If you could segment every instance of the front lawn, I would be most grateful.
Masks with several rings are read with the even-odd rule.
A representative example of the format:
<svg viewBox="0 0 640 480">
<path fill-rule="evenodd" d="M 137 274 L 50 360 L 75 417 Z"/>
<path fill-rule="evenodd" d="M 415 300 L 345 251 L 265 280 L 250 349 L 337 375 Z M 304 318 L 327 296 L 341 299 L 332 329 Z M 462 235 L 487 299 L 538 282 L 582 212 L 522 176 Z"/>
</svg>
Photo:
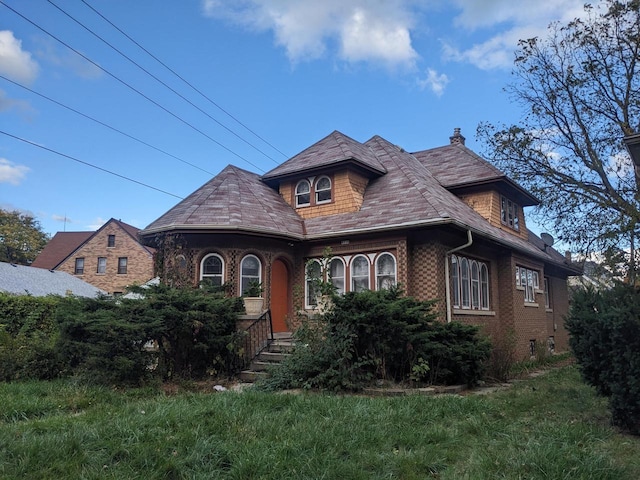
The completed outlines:
<svg viewBox="0 0 640 480">
<path fill-rule="evenodd" d="M 76 479 L 255 478 L 278 479 L 370 479 L 383 478 L 496 479 L 635 479 L 640 478 L 640 438 L 622 435 L 610 426 L 606 402 L 581 382 L 575 366 L 557 368 L 535 379 L 517 382 L 513 387 L 489 395 L 377 398 L 315 394 L 276 394 L 246 391 L 242 393 L 180 393 L 168 396 L 156 389 L 118 390 L 82 386 L 70 380 L 0 384 L 0 479 Z"/>
</svg>

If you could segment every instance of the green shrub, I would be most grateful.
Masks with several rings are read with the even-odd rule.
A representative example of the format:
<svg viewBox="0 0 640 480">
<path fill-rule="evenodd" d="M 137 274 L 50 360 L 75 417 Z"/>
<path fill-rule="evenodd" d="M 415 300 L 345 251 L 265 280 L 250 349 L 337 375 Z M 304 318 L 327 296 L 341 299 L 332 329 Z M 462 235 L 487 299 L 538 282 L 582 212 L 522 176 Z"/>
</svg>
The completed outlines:
<svg viewBox="0 0 640 480">
<path fill-rule="evenodd" d="M 637 289 L 626 285 L 618 285 L 613 289 L 606 291 L 587 290 L 576 293 L 566 323 L 567 328 L 571 334 L 570 343 L 585 381 L 596 388 L 598 393 L 608 397 L 613 423 L 618 426 L 635 434 L 640 434 L 640 295 Z"/>
<path fill-rule="evenodd" d="M 432 309 L 434 302 L 423 302 L 404 296 L 400 288 L 378 291 L 351 292 L 333 298 L 333 306 L 325 314 L 304 322 L 301 328 L 296 332 L 297 346 L 292 356 L 271 372 L 271 377 L 262 385 L 266 388 L 318 388 L 336 390 L 357 390 L 377 379 L 384 379 L 400 382 L 411 379 L 429 383 L 474 383 L 481 377 L 483 363 L 489 355 L 489 342 L 477 336 L 477 328 L 459 323 L 446 324 L 437 321 Z"/>
</svg>

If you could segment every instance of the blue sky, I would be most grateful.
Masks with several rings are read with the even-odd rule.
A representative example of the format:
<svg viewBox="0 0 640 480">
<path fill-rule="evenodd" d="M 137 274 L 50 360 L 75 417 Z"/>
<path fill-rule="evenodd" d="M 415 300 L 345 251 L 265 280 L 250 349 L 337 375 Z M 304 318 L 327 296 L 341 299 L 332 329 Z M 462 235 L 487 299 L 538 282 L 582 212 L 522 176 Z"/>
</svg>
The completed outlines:
<svg viewBox="0 0 640 480">
<path fill-rule="evenodd" d="M 523 113 L 502 90 L 508 82 L 518 39 L 544 34 L 550 21 L 567 21 L 581 14 L 583 0 L 540 0 L 532 3 L 509 0 L 325 0 L 318 2 L 295 0 L 29 0 L 0 0 L 0 132 L 0 208 L 27 212 L 37 217 L 46 233 L 97 229 L 112 216 L 142 229 L 230 164 L 258 173 L 265 172 L 337 129 L 360 142 L 378 134 L 412 152 L 447 144 L 455 127 L 460 127 L 469 147 L 482 154 L 474 136 L 479 122 L 516 123 Z M 186 83 L 144 51 L 139 45 L 179 75 Z"/>
</svg>

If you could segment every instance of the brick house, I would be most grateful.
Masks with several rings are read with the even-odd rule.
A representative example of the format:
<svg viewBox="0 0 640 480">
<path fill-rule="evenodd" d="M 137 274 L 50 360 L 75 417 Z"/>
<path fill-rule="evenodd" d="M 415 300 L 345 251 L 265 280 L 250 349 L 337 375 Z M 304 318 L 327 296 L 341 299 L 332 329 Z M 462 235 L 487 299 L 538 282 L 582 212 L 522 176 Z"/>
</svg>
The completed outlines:
<svg viewBox="0 0 640 480">
<path fill-rule="evenodd" d="M 66 272 L 112 295 L 121 295 L 130 284 L 142 284 L 153 278 L 154 263 L 153 256 L 154 250 L 141 244 L 138 240 L 139 229 L 118 220 L 112 218 L 95 232 L 57 232 L 34 261 L 31 266 Z"/>
<path fill-rule="evenodd" d="M 399 282 L 408 295 L 421 299 L 438 299 L 436 309 L 443 321 L 458 321 L 478 325 L 490 336 L 515 335 L 518 357 L 526 357 L 538 346 L 552 345 L 558 352 L 568 348 L 568 339 L 562 320 L 568 309 L 567 277 L 580 272 L 548 244 L 528 230 L 522 207 L 537 205 L 537 199 L 466 147 L 458 128 L 446 146 L 410 153 L 378 136 L 362 143 L 336 131 L 262 176 L 231 165 L 140 232 L 143 241 L 151 244 L 158 235 L 179 234 L 186 246 L 180 253 L 183 267 L 195 283 L 204 279 L 229 286 L 232 294 L 238 295 L 252 278 L 263 283 L 267 307 L 271 309 L 274 332 L 295 328 L 296 311 L 316 309 L 318 300 L 308 275 L 327 275 L 339 292 L 383 288 Z M 323 270 L 323 253 L 330 247 L 330 262 Z"/>
</svg>

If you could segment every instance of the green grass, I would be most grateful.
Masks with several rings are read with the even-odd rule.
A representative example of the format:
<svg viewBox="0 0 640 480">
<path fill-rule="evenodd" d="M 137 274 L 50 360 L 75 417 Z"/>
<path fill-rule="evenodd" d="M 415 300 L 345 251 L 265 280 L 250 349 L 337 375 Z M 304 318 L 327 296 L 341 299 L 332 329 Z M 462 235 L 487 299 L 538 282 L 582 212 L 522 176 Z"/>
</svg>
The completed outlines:
<svg viewBox="0 0 640 480">
<path fill-rule="evenodd" d="M 606 402 L 581 383 L 576 368 L 561 367 L 537 378 L 516 383 L 513 387 L 490 395 L 377 398 L 312 394 L 294 395 L 253 392 L 235 393 L 182 393 L 169 397 L 154 389 L 119 391 L 84 386 L 67 381 L 0 384 L 0 479 L 198 479 L 225 478 L 234 479 L 367 479 L 386 478 L 415 479 L 640 479 L 640 439 L 623 435 L 610 427 Z"/>
</svg>

